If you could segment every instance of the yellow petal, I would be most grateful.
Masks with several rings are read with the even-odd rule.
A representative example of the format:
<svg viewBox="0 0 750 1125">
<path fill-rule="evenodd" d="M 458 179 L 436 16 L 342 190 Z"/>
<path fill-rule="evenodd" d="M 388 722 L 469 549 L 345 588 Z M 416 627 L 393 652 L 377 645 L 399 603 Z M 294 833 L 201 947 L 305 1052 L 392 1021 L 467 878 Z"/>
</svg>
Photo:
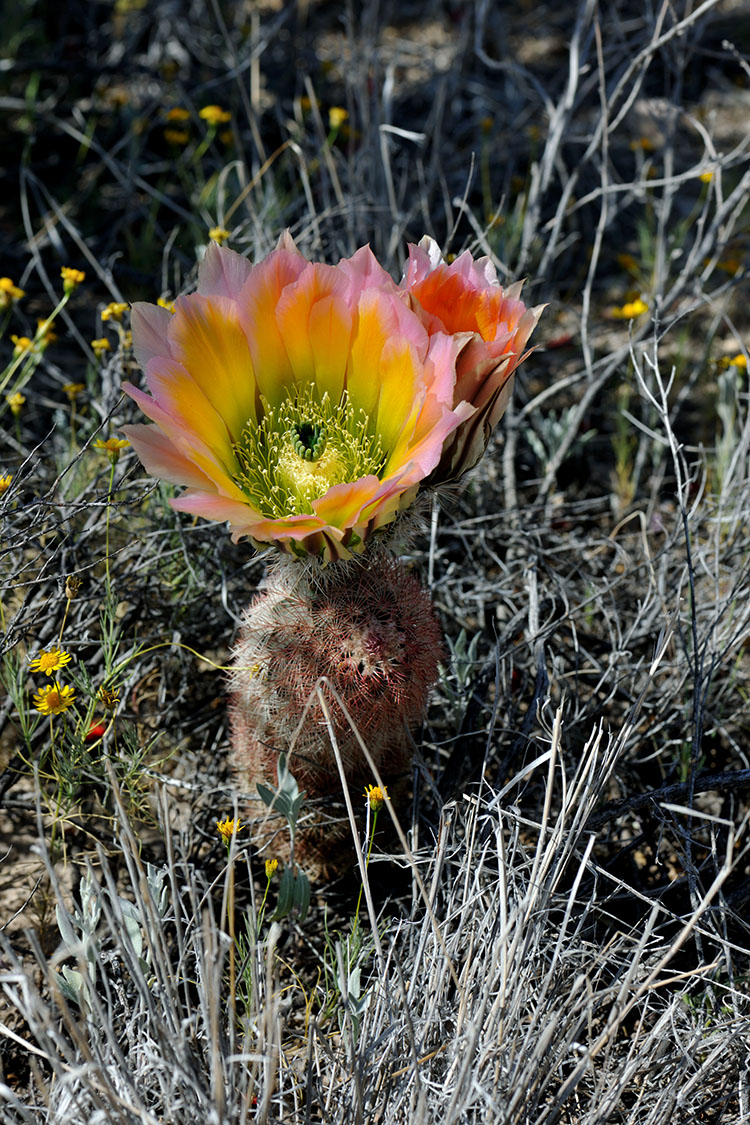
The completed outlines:
<svg viewBox="0 0 750 1125">
<path fill-rule="evenodd" d="M 264 261 L 255 266 L 238 303 L 241 321 L 248 343 L 258 389 L 272 407 L 278 406 L 285 396 L 285 390 L 294 378 L 284 340 L 276 319 L 277 306 L 284 289 L 297 280 L 307 263 L 301 255 L 288 249 L 278 249 L 270 254 Z"/>
<path fill-rule="evenodd" d="M 176 301 L 176 310 L 169 323 L 170 352 L 187 370 L 225 423 L 233 441 L 237 441 L 247 421 L 256 419 L 256 386 L 248 343 L 239 321 L 237 304 L 229 298 L 194 295 Z"/>
<path fill-rule="evenodd" d="M 276 311 L 276 320 L 283 339 L 295 381 L 299 383 L 316 383 L 321 398 L 326 391 L 335 403 L 340 399 L 344 383 L 353 327 L 353 316 L 344 299 L 349 283 L 345 275 L 334 267 L 309 265 L 296 283 L 287 287 L 279 299 Z"/>
</svg>

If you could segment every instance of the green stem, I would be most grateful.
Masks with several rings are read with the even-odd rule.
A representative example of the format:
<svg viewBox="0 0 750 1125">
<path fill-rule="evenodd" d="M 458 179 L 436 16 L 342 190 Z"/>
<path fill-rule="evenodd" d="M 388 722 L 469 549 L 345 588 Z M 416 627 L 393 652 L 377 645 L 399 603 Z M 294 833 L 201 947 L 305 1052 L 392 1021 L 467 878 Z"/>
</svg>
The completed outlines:
<svg viewBox="0 0 750 1125">
<path fill-rule="evenodd" d="M 368 870 L 374 839 L 378 814 L 379 809 L 373 810 L 372 821 L 372 826 L 370 834 L 365 864 L 365 870 Z M 360 887 L 356 910 L 352 930 L 352 935 L 356 934 L 364 886 L 363 883 Z"/>
<path fill-rule="evenodd" d="M 257 936 L 259 936 L 262 925 L 268 895 L 272 879 L 272 877 L 267 877 L 267 883 L 264 895 L 262 901 L 258 918 L 257 932 Z"/>
<path fill-rule="evenodd" d="M 106 585 L 107 601 L 110 602 L 111 590 L 110 561 L 109 541 L 110 539 L 110 517 L 115 465 L 114 460 L 111 460 L 107 505 L 105 541 L 105 551 Z"/>
</svg>

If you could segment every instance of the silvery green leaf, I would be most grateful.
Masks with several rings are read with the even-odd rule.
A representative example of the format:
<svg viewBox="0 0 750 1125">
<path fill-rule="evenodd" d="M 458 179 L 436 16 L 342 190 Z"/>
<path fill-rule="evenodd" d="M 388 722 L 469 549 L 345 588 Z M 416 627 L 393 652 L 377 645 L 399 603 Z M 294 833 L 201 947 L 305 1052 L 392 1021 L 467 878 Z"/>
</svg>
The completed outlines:
<svg viewBox="0 0 750 1125">
<path fill-rule="evenodd" d="M 270 789 L 261 783 L 256 783 L 256 788 L 261 799 L 268 808 L 273 808 L 276 796 L 275 792 Z"/>
<path fill-rule="evenodd" d="M 140 915 L 134 904 L 127 900 L 119 898 L 118 901 L 123 917 L 123 921 L 134 952 L 137 958 L 140 958 L 143 950 L 143 938 Z"/>
<path fill-rule="evenodd" d="M 290 867 L 286 867 L 283 872 L 280 880 L 277 906 L 273 916 L 274 919 L 279 919 L 288 915 L 292 907 L 294 899 L 295 881 Z"/>
<path fill-rule="evenodd" d="M 299 922 L 304 921 L 309 908 L 311 893 L 310 883 L 308 878 L 303 872 L 299 872 L 295 878 L 294 891 L 294 907 L 297 912 Z"/>
<path fill-rule="evenodd" d="M 56 976 L 61 991 L 66 1000 L 74 1002 L 82 1007 L 85 996 L 86 985 L 82 974 L 76 970 L 65 967 Z"/>
<path fill-rule="evenodd" d="M 79 940 L 71 924 L 67 911 L 57 903 L 55 908 L 56 918 L 63 942 L 70 949 L 77 948 L 79 944 Z"/>
<path fill-rule="evenodd" d="M 146 864 L 147 878 L 147 884 L 158 913 L 160 917 L 164 917 L 168 906 L 168 886 L 166 882 L 166 871 L 164 868 L 160 869 L 149 863 Z"/>
<path fill-rule="evenodd" d="M 101 916 L 100 889 L 94 878 L 93 873 L 89 872 L 81 880 L 79 890 L 82 910 L 81 917 L 84 932 L 93 934 L 98 924 Z"/>
</svg>

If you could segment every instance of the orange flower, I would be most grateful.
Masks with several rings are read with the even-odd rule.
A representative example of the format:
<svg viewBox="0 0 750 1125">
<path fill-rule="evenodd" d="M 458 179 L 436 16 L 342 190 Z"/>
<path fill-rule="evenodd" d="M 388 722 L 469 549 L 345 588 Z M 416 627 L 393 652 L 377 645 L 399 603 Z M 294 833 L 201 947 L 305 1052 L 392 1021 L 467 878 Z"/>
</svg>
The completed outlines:
<svg viewBox="0 0 750 1125">
<path fill-rule="evenodd" d="M 450 333 L 458 343 L 453 403 L 469 402 L 475 408 L 470 417 L 456 429 L 445 446 L 439 464 L 429 479 L 431 484 L 457 478 L 479 460 L 487 446 L 491 431 L 505 411 L 511 394 L 515 369 L 529 354 L 526 344 L 545 307 L 527 308 L 519 298 L 523 282 L 517 282 L 505 289 L 499 284 L 494 266 L 487 257 L 475 260 L 467 250 L 447 265 L 435 241 L 425 236 L 417 246 L 409 246 L 409 259 L 401 285 L 431 336 L 436 333 Z"/>
</svg>

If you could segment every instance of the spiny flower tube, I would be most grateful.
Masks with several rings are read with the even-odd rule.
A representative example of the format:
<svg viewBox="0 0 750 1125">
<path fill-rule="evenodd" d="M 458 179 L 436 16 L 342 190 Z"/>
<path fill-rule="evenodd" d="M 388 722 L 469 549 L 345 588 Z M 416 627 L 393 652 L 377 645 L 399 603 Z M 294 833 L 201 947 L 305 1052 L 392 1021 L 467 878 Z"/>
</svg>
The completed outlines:
<svg viewBox="0 0 750 1125">
<path fill-rule="evenodd" d="M 175 509 L 230 523 L 234 541 L 246 535 L 258 546 L 274 544 L 294 556 L 314 555 L 327 563 L 360 553 L 370 535 L 410 505 L 423 483 L 453 479 L 479 457 L 473 418 L 486 438 L 502 410 L 490 370 L 507 373 L 521 359 L 512 348 L 524 345 L 535 321 L 515 295 L 492 303 L 508 325 L 495 339 L 479 319 L 458 315 L 458 328 L 430 296 L 442 274 L 427 252 L 415 247 L 405 282 L 399 288 L 380 266 L 367 246 L 335 266 L 307 262 L 286 233 L 275 251 L 255 266 L 228 248 L 210 244 L 199 272 L 197 293 L 176 300 L 175 311 L 142 303 L 134 304 L 131 319 L 135 354 L 144 369 L 150 396 L 127 382 L 123 388 L 155 424 L 122 427 L 147 471 L 188 489 L 171 502 Z M 460 281 L 470 294 L 481 289 L 478 279 L 461 265 Z M 484 271 L 484 289 L 493 288 L 492 278 Z"/>
</svg>

